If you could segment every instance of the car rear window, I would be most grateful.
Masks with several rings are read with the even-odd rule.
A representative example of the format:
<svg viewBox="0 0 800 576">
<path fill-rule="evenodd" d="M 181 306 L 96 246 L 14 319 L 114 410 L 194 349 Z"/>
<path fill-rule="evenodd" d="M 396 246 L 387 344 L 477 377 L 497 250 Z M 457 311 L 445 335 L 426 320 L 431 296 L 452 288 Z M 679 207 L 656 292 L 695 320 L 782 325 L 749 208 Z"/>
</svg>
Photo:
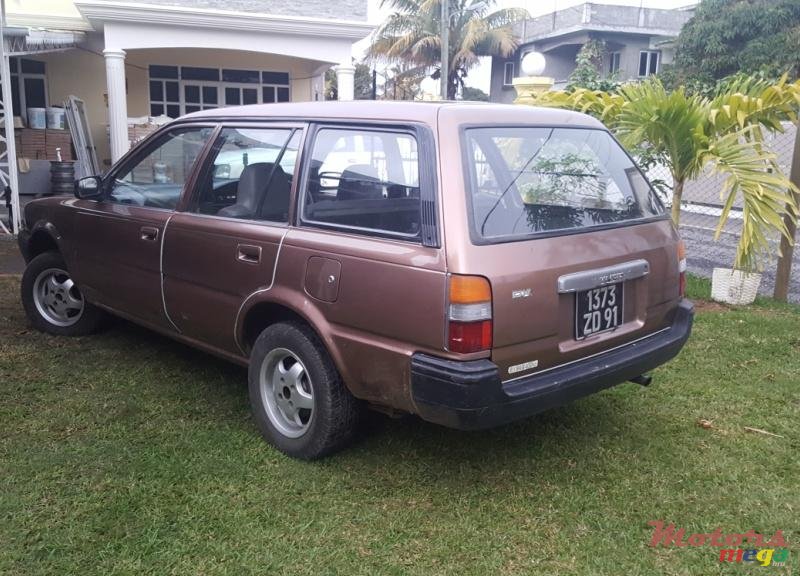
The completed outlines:
<svg viewBox="0 0 800 576">
<path fill-rule="evenodd" d="M 664 209 L 646 179 L 617 142 L 605 130 L 580 128 L 544 127 L 487 127 L 466 129 L 467 166 L 473 230 L 476 236 L 483 241 L 505 241 L 544 233 L 567 232 L 572 230 L 614 225 L 663 215 Z"/>
</svg>

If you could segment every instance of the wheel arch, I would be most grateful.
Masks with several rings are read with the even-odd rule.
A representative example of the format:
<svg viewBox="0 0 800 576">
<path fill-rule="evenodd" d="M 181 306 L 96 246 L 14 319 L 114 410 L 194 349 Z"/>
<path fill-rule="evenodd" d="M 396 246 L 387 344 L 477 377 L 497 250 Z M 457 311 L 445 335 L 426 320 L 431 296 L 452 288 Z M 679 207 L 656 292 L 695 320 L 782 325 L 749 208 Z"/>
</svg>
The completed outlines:
<svg viewBox="0 0 800 576">
<path fill-rule="evenodd" d="M 59 252 L 64 256 L 60 240 L 61 237 L 53 223 L 40 221 L 35 224 L 30 231 L 30 236 L 27 242 L 27 248 L 24 253 L 26 262 L 28 262 L 37 256 L 45 252 L 54 250 Z"/>
<path fill-rule="evenodd" d="M 256 339 L 267 326 L 279 322 L 292 321 L 302 323 L 312 330 L 330 356 L 343 379 L 347 382 L 346 369 L 340 353 L 332 338 L 323 336 L 325 334 L 331 335 L 330 325 L 320 309 L 308 298 L 299 298 L 300 302 L 295 302 L 290 292 L 276 288 L 261 294 L 253 295 L 245 301 L 237 318 L 235 330 L 236 343 L 248 357 Z"/>
</svg>

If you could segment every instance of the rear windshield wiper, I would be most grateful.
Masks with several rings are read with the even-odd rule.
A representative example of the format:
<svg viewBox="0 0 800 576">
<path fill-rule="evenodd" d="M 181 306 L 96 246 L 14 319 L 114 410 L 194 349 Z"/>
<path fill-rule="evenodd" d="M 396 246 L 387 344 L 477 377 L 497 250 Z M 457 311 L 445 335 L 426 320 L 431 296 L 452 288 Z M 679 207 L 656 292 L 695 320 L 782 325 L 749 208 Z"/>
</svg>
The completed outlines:
<svg viewBox="0 0 800 576">
<path fill-rule="evenodd" d="M 489 218 L 502 200 L 510 188 L 515 185 L 515 183 L 537 156 L 539 155 L 553 135 L 555 128 L 551 128 L 547 136 L 542 143 L 542 144 L 531 156 L 525 163 L 514 178 L 512 180 L 505 188 L 494 203 L 482 221 L 480 231 L 483 237 L 485 234 L 485 227 Z"/>
</svg>

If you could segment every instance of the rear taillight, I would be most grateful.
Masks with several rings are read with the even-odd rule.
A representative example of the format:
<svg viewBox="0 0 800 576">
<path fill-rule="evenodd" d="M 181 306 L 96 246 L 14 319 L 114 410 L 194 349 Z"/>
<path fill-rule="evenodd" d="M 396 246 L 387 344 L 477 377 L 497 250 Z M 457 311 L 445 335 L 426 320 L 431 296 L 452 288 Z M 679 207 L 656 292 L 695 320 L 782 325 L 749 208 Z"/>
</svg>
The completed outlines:
<svg viewBox="0 0 800 576">
<path fill-rule="evenodd" d="M 478 276 L 472 276 L 450 275 L 449 279 L 448 298 L 448 349 L 453 352 L 462 353 L 469 353 L 490 350 L 492 345 L 492 312 L 491 289 L 488 279 Z"/>
<path fill-rule="evenodd" d="M 686 258 L 686 250 L 685 245 L 681 240 L 678 244 L 678 255 L 679 277 L 679 293 L 680 297 L 686 297 L 686 271 L 687 267 Z"/>
</svg>

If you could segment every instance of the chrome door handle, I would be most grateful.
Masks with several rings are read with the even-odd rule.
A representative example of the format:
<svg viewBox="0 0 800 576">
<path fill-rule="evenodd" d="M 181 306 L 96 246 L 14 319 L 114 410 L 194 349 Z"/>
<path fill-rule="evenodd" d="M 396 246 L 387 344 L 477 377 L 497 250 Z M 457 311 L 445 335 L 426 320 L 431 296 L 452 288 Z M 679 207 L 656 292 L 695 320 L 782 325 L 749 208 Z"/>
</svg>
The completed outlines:
<svg viewBox="0 0 800 576">
<path fill-rule="evenodd" d="M 259 263 L 261 256 L 261 247 L 257 246 L 242 244 L 237 244 L 237 260 L 240 261 L 250 263 Z"/>
<path fill-rule="evenodd" d="M 140 228 L 140 239 L 144 241 L 153 241 L 157 240 L 159 232 L 158 228 L 148 226 L 144 226 Z"/>
</svg>

